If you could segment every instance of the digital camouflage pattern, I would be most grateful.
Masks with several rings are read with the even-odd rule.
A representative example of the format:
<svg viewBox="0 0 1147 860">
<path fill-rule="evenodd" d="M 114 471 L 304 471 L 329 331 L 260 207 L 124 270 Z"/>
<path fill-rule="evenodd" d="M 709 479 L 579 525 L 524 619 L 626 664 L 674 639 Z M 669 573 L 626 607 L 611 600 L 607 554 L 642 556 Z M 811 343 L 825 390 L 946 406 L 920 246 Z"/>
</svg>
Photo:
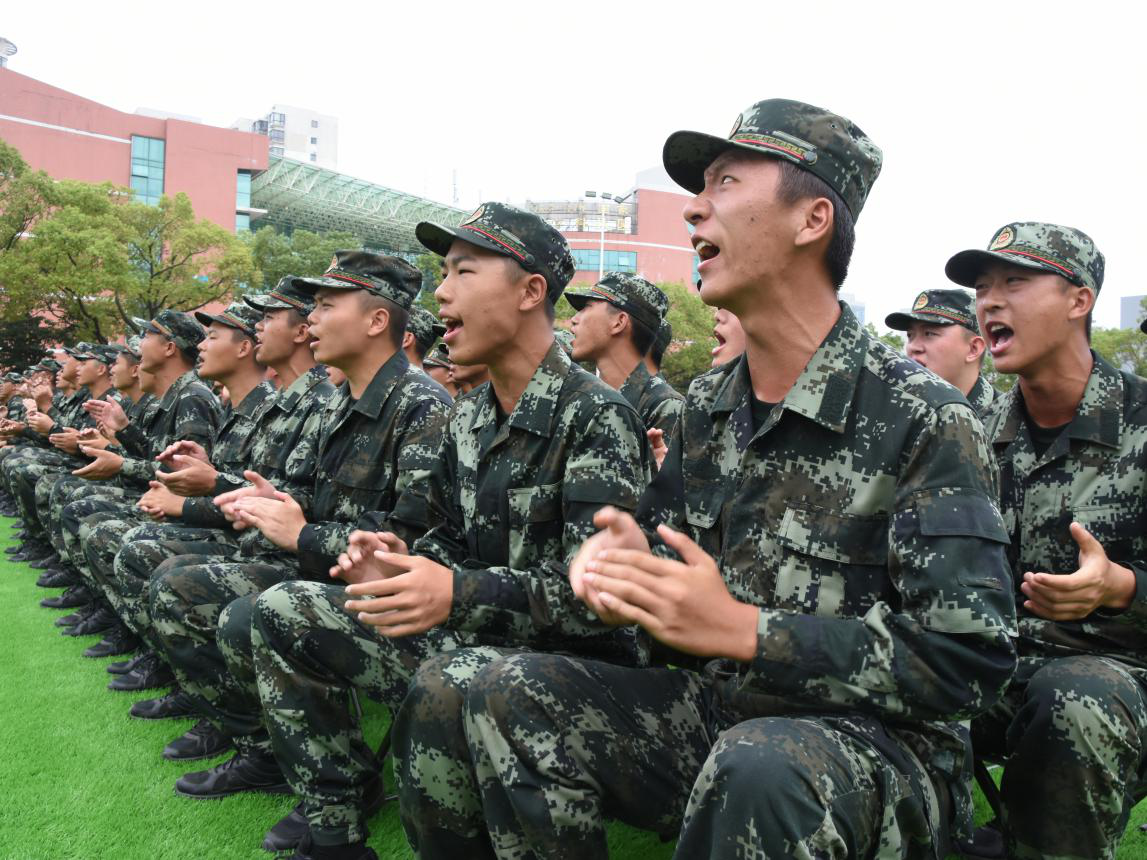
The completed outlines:
<svg viewBox="0 0 1147 860">
<path fill-rule="evenodd" d="M 288 309 L 293 309 L 306 319 L 313 311 L 315 304 L 313 291 L 301 289 L 295 284 L 297 277 L 289 275 L 280 279 L 276 287 L 267 293 L 251 296 L 244 296 L 243 301 L 251 307 L 260 312 L 264 313 L 271 310 Z"/>
<path fill-rule="evenodd" d="M 189 370 L 178 378 L 158 400 L 155 409 L 145 414 L 138 425 L 133 422 L 116 434 L 127 453 L 120 474 L 124 481 L 145 490 L 149 481 L 153 479 L 157 466 L 153 458 L 176 441 L 190 441 L 200 443 L 210 457 L 213 434 L 220 417 L 221 407 L 218 399 L 208 386 L 201 381 L 194 371 Z"/>
<path fill-rule="evenodd" d="M 991 406 L 1000 395 L 981 373 L 967 397 L 969 403 L 978 416 L 983 420 L 986 416 Z"/>
<path fill-rule="evenodd" d="M 429 483 L 431 530 L 411 548 L 412 553 L 429 557 L 454 570 L 453 608 L 446 624 L 421 636 L 386 639 L 341 610 L 347 595 L 340 587 L 313 583 L 288 583 L 269 590 L 256 601 L 252 638 L 256 675 L 275 755 L 295 790 L 304 797 L 314 837 L 333 843 L 363 834 L 361 791 L 375 770 L 358 725 L 345 708 L 343 691 L 355 687 L 397 708 L 417 665 L 432 655 L 479 642 L 529 644 L 576 653 L 597 653 L 631 664 L 641 658 L 633 631 L 609 631 L 571 596 L 566 578 L 566 562 L 592 531 L 592 514 L 606 502 L 632 511 L 648 477 L 647 451 L 638 417 L 616 392 L 576 365 L 554 343 L 542 361 L 511 414 L 499 421 L 492 388 L 483 385 L 455 403 Z M 296 643 L 313 640 L 324 645 L 300 651 Z"/>
<path fill-rule="evenodd" d="M 296 289 L 314 295 L 320 289 L 349 290 L 363 290 L 393 302 L 404 310 L 409 310 L 421 288 L 422 275 L 420 270 L 398 257 L 375 254 L 363 251 L 348 250 L 337 252 L 330 266 L 323 275 L 316 278 L 295 278 L 292 283 Z"/>
<path fill-rule="evenodd" d="M 915 299 L 911 308 L 890 314 L 885 319 L 885 325 L 894 330 L 907 331 L 913 323 L 919 322 L 934 325 L 961 325 L 976 334 L 980 334 L 976 314 L 974 294 L 962 289 L 933 289 L 921 292 Z"/>
<path fill-rule="evenodd" d="M 393 531 L 410 542 L 425 532 L 429 524 L 425 486 L 435 461 L 449 404 L 424 373 L 411 367 L 405 355 L 398 351 L 381 367 L 360 398 L 355 401 L 346 382 L 328 400 L 319 443 L 319 454 L 312 494 L 311 513 L 299 539 L 299 564 L 304 576 L 326 582 L 328 571 L 348 542 L 350 533 L 359 527 Z"/>
<path fill-rule="evenodd" d="M 1008 756 L 1002 789 L 1013 837 L 1013 856 L 1113 857 L 1134 800 L 1142 796 L 1147 734 L 1144 686 L 1147 682 L 1147 380 L 1116 369 L 1093 352 L 1093 368 L 1074 418 L 1040 458 L 1032 445 L 1019 385 L 998 397 L 984 422 L 1001 471 L 1001 509 L 1011 542 L 1008 554 L 1018 612 L 1020 669 L 1001 706 L 973 725 L 978 749 Z M 1023 609 L 1022 581 L 1025 571 L 1068 574 L 1079 568 L 1078 547 L 1068 531 L 1072 521 L 1081 523 L 1102 545 L 1111 560 L 1134 570 L 1138 589 L 1131 606 L 1122 612 L 1098 611 L 1079 621 L 1050 621 Z"/>
<path fill-rule="evenodd" d="M 678 392 L 662 377 L 650 374 L 644 363 L 640 361 L 619 390 L 622 395 L 637 411 L 646 430 L 657 428 L 662 431 L 666 442 L 670 439 L 684 406 L 684 397 Z"/>
<path fill-rule="evenodd" d="M 668 298 L 660 288 L 637 275 L 618 272 L 610 272 L 605 274 L 599 282 L 591 286 L 566 290 L 565 297 L 578 312 L 590 301 L 604 301 L 613 306 L 628 313 L 656 335 L 659 329 L 661 321 L 668 309 Z"/>
<path fill-rule="evenodd" d="M 206 328 L 214 322 L 236 330 L 240 332 L 249 338 L 254 339 L 256 335 L 255 327 L 257 323 L 261 321 L 263 314 L 246 302 L 240 301 L 232 303 L 219 314 L 210 314 L 200 311 L 195 311 L 195 319 Z"/>
<path fill-rule="evenodd" d="M 423 307 L 413 306 L 410 311 L 407 327 L 419 345 L 421 351 L 426 352 L 434 345 L 435 341 L 445 333 L 445 326 L 431 313 Z"/>
<path fill-rule="evenodd" d="M 759 101 L 740 114 L 727 138 L 691 131 L 679 131 L 669 136 L 663 149 L 663 164 L 672 179 L 695 195 L 704 188 L 704 172 L 719 155 L 732 149 L 761 153 L 784 159 L 816 175 L 838 193 L 856 219 L 882 167 L 882 153 L 879 147 L 850 120 L 809 104 L 783 99 Z"/>
<path fill-rule="evenodd" d="M 996 504 L 996 473 L 980 423 L 956 390 L 867 335 L 843 305 L 840 318 L 783 401 L 754 428 L 749 377 L 743 356 L 694 380 L 668 457 L 641 501 L 637 518 L 647 529 L 662 522 L 683 530 L 715 559 L 733 597 L 759 607 L 758 656 L 745 665 L 668 653 L 675 670 L 610 669 L 580 660 L 521 654 L 479 671 L 466 693 L 464 716 L 480 798 L 493 844 L 544 856 L 588 856 L 602 840 L 601 809 L 665 833 L 684 816 L 682 844 L 713 846 L 692 856 L 766 856 L 780 831 L 795 856 L 848 856 L 851 847 L 825 829 L 830 798 L 858 792 L 847 810 L 832 809 L 877 857 L 943 857 L 950 825 L 963 832 L 971 823 L 966 730 L 958 724 L 997 703 L 1015 667 L 1013 598 L 1007 586 L 1006 533 Z M 441 783 L 424 750 L 404 760 L 398 747 L 403 821 L 436 821 L 433 798 Z M 395 733 L 417 752 L 423 723 L 415 709 L 424 682 L 432 692 L 439 680 L 420 674 L 397 721 Z M 743 758 L 712 745 L 721 731 L 726 742 L 770 744 Z M 734 814 L 723 814 L 723 782 L 733 777 L 739 787 Z M 804 773 L 775 791 L 760 792 L 778 773 Z M 940 809 L 950 790 L 955 809 Z M 555 761 L 552 750 L 575 752 Z"/>
<path fill-rule="evenodd" d="M 515 260 L 528 272 L 542 274 L 547 281 L 547 294 L 551 303 L 555 303 L 574 275 L 575 264 L 564 236 L 536 214 L 497 202 L 487 202 L 482 204 L 455 229 L 432 222 L 420 222 L 416 227 L 416 236 L 423 245 L 438 256 L 445 257 L 454 241 L 460 240 Z"/>
<path fill-rule="evenodd" d="M 166 308 L 149 321 L 138 318 L 133 319 L 141 334 L 153 333 L 161 335 L 173 343 L 181 350 L 187 352 L 196 352 L 205 335 L 205 331 L 198 321 L 188 314 Z"/>
<path fill-rule="evenodd" d="M 994 262 L 1001 262 L 1059 275 L 1080 286 L 1088 287 L 1097 295 L 1102 286 L 1105 268 L 1105 258 L 1088 235 L 1077 229 L 1048 223 L 1034 222 L 1012 222 L 996 231 L 986 250 L 973 249 L 960 252 L 953 256 L 946 265 L 945 271 L 949 279 L 960 285 L 974 288 L 976 280 L 986 266 Z"/>
</svg>

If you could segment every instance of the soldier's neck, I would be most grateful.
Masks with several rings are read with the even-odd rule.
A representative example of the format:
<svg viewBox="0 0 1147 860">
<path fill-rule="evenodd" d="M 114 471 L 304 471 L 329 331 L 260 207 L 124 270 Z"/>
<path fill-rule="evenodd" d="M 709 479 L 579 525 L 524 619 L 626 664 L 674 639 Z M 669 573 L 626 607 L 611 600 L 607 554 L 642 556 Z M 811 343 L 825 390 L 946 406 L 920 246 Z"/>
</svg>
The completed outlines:
<svg viewBox="0 0 1147 860">
<path fill-rule="evenodd" d="M 543 313 L 535 313 L 534 318 L 525 322 L 515 336 L 502 345 L 499 355 L 487 362 L 492 388 L 504 413 L 510 415 L 539 366 L 553 345 L 554 337 L 551 325 Z"/>
<path fill-rule="evenodd" d="M 133 384 L 127 388 L 117 389 L 122 396 L 128 398 L 134 403 L 138 403 L 143 394 L 142 386 L 137 378 Z"/>
<path fill-rule="evenodd" d="M 191 368 L 182 362 L 173 360 L 167 362 L 152 372 L 154 379 L 152 390 L 156 397 L 162 397 L 173 384 Z"/>
<path fill-rule="evenodd" d="M 219 381 L 227 387 L 232 407 L 238 407 L 242 402 L 263 380 L 263 370 L 252 361 Z"/>
<path fill-rule="evenodd" d="M 297 379 L 310 371 L 316 364 L 313 353 L 309 345 L 301 345 L 283 362 L 270 365 L 275 374 L 282 389 L 289 388 Z"/>
<path fill-rule="evenodd" d="M 351 395 L 356 400 L 360 398 L 379 371 L 396 353 L 397 349 L 387 340 L 378 339 L 368 344 L 368 349 L 348 360 L 347 364 L 339 367 L 346 375 Z M 383 337 L 390 337 L 384 333 Z"/>
<path fill-rule="evenodd" d="M 110 381 L 105 377 L 96 380 L 88 386 L 91 395 L 91 399 L 100 399 L 112 388 Z"/>
<path fill-rule="evenodd" d="M 642 360 L 628 339 L 628 335 L 623 335 L 627 342 L 609 350 L 597 360 L 596 365 L 599 377 L 614 389 L 620 389 Z"/>
<path fill-rule="evenodd" d="M 1081 344 L 1070 344 L 1056 350 L 1031 367 L 1023 370 L 1019 375 L 1019 383 L 1027 413 L 1038 426 L 1047 428 L 1060 427 L 1070 422 L 1074 416 L 1083 397 L 1094 361 L 1090 351 L 1085 342 Z"/>
<path fill-rule="evenodd" d="M 736 312 L 745 334 L 745 352 L 754 396 L 759 400 L 772 403 L 780 402 L 794 385 L 841 315 L 840 307 L 834 290 L 815 287 L 802 289 L 798 287 L 774 288 L 768 292 L 778 293 Z"/>
</svg>

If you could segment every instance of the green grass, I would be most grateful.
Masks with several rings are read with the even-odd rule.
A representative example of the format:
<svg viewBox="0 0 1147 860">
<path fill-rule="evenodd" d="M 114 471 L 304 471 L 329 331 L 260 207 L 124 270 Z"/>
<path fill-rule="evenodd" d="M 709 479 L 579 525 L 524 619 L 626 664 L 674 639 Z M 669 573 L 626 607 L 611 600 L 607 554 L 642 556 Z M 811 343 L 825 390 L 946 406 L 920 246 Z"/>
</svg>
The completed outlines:
<svg viewBox="0 0 1147 860">
<path fill-rule="evenodd" d="M 117 658 L 91 660 L 80 655 L 96 638 L 63 637 L 51 621 L 66 612 L 40 608 L 39 599 L 59 592 L 35 587 L 37 572 L 22 564 L 0 561 L 0 606 L 4 606 L 0 689 L 0 796 L 6 800 L 0 831 L 0 858 L 92 860 L 239 858 L 267 860 L 272 856 L 259 848 L 265 831 L 296 804 L 292 797 L 246 794 L 220 800 L 194 800 L 173 794 L 174 781 L 185 771 L 210 766 L 227 758 L 183 764 L 165 761 L 160 754 L 164 744 L 193 725 L 193 720 L 140 721 L 127 716 L 132 702 L 155 695 L 108 692 L 105 665 Z M 611 856 L 632 860 L 669 858 L 673 849 L 650 834 L 615 825 L 610 828 Z M 412 858 L 399 824 L 396 805 L 391 801 L 371 822 L 371 845 L 383 860 Z M 388 724 L 384 709 L 364 699 L 367 739 L 376 744 Z M 0 517 L 0 549 L 11 544 L 11 521 Z"/>
<path fill-rule="evenodd" d="M 38 599 L 58 592 L 35 588 L 36 572 L 24 565 L 0 560 L 0 600 L 5 619 L 0 668 L 0 794 L 7 801 L 0 833 L 0 858 L 78 860 L 238 858 L 268 860 L 271 856 L 259 848 L 265 830 L 294 806 L 294 798 L 246 794 L 220 800 L 196 801 L 173 794 L 173 783 L 185 770 L 205 767 L 225 759 L 181 764 L 162 760 L 162 745 L 191 726 L 193 720 L 141 721 L 128 717 L 129 704 L 155 693 L 126 694 L 107 691 L 106 661 L 83 658 L 80 652 L 96 639 L 62 637 L 51 621 L 65 612 L 39 608 Z M 648 834 L 615 824 L 609 829 L 610 855 L 621 860 L 662 860 L 671 856 L 673 847 Z M 371 845 L 383 860 L 403 860 L 412 856 L 403 837 L 394 803 L 388 803 L 371 822 Z M 1133 812 L 1118 858 L 1147 860 L 1147 836 L 1136 828 L 1147 820 L 1147 805 L 1141 803 Z M 377 743 L 386 729 L 385 709 L 365 701 L 367 739 Z M 11 544 L 10 520 L 0 518 L 0 549 Z M 986 816 L 986 805 L 977 797 L 980 821 Z"/>
</svg>

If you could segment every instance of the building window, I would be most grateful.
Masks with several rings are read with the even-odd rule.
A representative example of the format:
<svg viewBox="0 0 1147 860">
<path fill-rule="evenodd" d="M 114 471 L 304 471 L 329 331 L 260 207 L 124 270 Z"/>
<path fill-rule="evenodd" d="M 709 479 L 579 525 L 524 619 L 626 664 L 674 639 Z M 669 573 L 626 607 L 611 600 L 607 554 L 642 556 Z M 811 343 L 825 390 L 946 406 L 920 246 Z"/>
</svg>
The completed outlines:
<svg viewBox="0 0 1147 860">
<path fill-rule="evenodd" d="M 311 128 L 316 129 L 319 127 L 319 121 L 317 120 L 311 120 Z"/>
<path fill-rule="evenodd" d="M 272 112 L 269 116 L 270 122 L 278 124 L 285 124 L 286 121 L 285 114 L 276 112 Z"/>
<path fill-rule="evenodd" d="M 250 232 L 250 215 L 246 213 L 236 213 L 236 226 L 235 230 L 237 234 L 243 232 Z"/>
<path fill-rule="evenodd" d="M 271 146 L 269 149 L 269 155 L 277 157 L 283 157 L 285 151 L 282 146 Z"/>
<path fill-rule="evenodd" d="M 637 273 L 637 253 L 628 251 L 605 250 L 604 271 L 614 271 L 626 273 Z M 572 249 L 571 251 L 578 271 L 599 271 L 599 249 Z"/>
<path fill-rule="evenodd" d="M 239 171 L 237 175 L 236 209 L 249 209 L 251 197 L 251 184 L 252 178 L 251 173 L 245 171 Z"/>
<path fill-rule="evenodd" d="M 317 137 L 310 137 L 310 144 L 314 145 L 318 145 L 318 141 Z"/>
<path fill-rule="evenodd" d="M 317 153 L 312 152 L 309 156 L 311 162 L 317 162 Z"/>
<path fill-rule="evenodd" d="M 163 193 L 164 183 L 165 140 L 132 135 L 131 170 L 131 186 L 135 200 L 153 205 L 158 204 Z"/>
<path fill-rule="evenodd" d="M 274 143 L 285 143 L 285 132 L 281 129 L 272 129 L 270 133 L 270 140 Z"/>
</svg>

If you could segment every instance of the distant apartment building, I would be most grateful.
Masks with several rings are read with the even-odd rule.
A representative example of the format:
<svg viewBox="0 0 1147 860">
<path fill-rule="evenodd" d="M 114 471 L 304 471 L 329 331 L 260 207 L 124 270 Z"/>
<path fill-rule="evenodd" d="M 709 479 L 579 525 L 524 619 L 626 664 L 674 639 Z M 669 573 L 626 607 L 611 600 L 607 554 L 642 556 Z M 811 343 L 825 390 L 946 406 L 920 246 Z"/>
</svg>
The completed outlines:
<svg viewBox="0 0 1147 860">
<path fill-rule="evenodd" d="M 305 108 L 282 104 L 274 104 L 269 113 L 259 119 L 240 118 L 232 124 L 232 128 L 264 135 L 269 138 L 269 153 L 271 157 L 281 157 L 309 163 L 332 170 L 337 168 L 338 154 L 338 121 L 336 117 Z"/>
<path fill-rule="evenodd" d="M 847 293 L 841 293 L 839 296 L 840 300 L 845 302 L 850 308 L 857 319 L 862 325 L 866 323 L 866 304 L 856 298 L 855 294 Z"/>
</svg>

